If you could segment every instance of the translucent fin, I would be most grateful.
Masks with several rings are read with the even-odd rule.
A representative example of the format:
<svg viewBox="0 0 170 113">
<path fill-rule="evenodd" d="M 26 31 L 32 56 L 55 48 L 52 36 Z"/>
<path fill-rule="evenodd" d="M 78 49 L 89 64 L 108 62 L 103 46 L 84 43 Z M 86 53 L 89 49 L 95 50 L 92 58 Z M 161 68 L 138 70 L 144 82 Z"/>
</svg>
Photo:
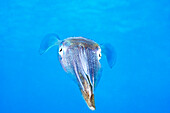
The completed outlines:
<svg viewBox="0 0 170 113">
<path fill-rule="evenodd" d="M 47 51 L 52 47 L 56 45 L 59 45 L 61 41 L 61 39 L 60 41 L 58 35 L 54 34 L 49 34 L 45 36 L 42 41 L 40 45 L 39 53 L 41 54 L 41 55 Z"/>
<path fill-rule="evenodd" d="M 102 44 L 101 47 L 102 53 L 106 55 L 107 61 L 109 65 L 110 69 L 111 68 L 114 66 L 116 59 L 116 53 L 113 46 L 107 43 L 106 44 Z"/>
</svg>

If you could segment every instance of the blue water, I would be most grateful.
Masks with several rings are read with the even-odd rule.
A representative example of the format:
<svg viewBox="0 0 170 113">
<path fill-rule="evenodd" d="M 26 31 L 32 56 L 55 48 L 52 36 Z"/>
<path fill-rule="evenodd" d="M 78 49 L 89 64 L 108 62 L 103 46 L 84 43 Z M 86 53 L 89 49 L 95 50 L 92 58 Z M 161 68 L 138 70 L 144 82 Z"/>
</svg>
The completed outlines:
<svg viewBox="0 0 170 113">
<path fill-rule="evenodd" d="M 0 3 L 0 113 L 92 113 L 170 113 L 170 4 L 169 0 L 102 0 L 92 1 L 94 0 L 1 0 Z M 57 33 L 62 40 L 70 36 L 81 36 L 92 39 L 99 43 L 111 43 L 114 47 L 117 54 L 117 58 L 115 66 L 111 69 L 109 67 L 104 56 L 103 56 L 102 60 L 103 74 L 95 92 L 95 97 L 96 111 L 90 111 L 82 97 L 78 87 L 63 70 L 58 60 L 56 47 L 50 49 L 47 53 L 42 56 L 38 54 L 39 45 L 44 36 L 49 33 Z"/>
</svg>

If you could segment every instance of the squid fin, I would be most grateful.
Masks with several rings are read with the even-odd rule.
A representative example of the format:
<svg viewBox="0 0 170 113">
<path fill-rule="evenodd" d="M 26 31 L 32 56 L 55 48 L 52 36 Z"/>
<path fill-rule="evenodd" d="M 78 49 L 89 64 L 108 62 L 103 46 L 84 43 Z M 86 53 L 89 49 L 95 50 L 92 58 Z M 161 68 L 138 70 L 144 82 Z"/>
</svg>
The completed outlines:
<svg viewBox="0 0 170 113">
<path fill-rule="evenodd" d="M 39 52 L 41 55 L 47 51 L 52 47 L 56 45 L 59 45 L 61 41 L 58 36 L 59 35 L 53 34 L 49 34 L 45 36 L 41 42 Z"/>
<path fill-rule="evenodd" d="M 104 55 L 105 53 L 106 59 L 107 57 L 107 61 L 108 63 L 110 68 L 112 68 L 114 65 L 116 61 L 116 53 L 113 46 L 111 44 L 105 43 L 107 44 L 102 44 L 101 46 L 101 50 Z"/>
</svg>

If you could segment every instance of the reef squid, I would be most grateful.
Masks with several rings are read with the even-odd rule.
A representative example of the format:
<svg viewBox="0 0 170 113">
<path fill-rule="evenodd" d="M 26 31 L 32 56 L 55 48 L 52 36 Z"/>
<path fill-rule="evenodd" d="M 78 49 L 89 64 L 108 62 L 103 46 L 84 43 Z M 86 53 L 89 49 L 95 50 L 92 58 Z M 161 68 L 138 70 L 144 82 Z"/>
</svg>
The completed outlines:
<svg viewBox="0 0 170 113">
<path fill-rule="evenodd" d="M 91 110 L 96 110 L 94 96 L 94 91 L 100 79 L 102 70 L 100 62 L 100 60 L 103 54 L 105 55 L 108 63 L 110 68 L 112 68 L 115 63 L 116 55 L 113 47 L 109 44 L 100 44 L 100 45 L 94 41 L 83 37 L 70 37 L 63 40 L 59 40 L 61 39 L 55 34 L 48 34 L 48 35 L 44 37 L 40 45 L 40 49 L 39 50 L 40 54 L 42 54 L 49 50 L 50 48 L 54 46 L 58 46 L 58 54 L 59 60 L 64 70 L 72 76 L 72 77 L 76 82 L 86 103 Z"/>
</svg>

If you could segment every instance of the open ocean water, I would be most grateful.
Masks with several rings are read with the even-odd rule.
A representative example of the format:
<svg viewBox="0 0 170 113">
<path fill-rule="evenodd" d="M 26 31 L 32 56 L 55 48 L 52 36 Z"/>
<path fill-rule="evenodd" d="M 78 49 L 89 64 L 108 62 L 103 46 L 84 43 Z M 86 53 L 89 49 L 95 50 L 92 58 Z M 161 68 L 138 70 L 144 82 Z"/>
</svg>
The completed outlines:
<svg viewBox="0 0 170 113">
<path fill-rule="evenodd" d="M 0 113 L 93 113 L 170 113 L 170 0 L 1 0 L 0 3 Z M 38 51 L 41 41 L 45 35 L 51 33 L 56 33 L 62 39 L 72 36 L 82 36 L 93 40 L 99 43 L 109 43 L 113 45 L 117 54 L 117 59 L 114 67 L 110 69 L 104 56 L 101 61 L 103 69 L 102 76 L 98 85 L 95 91 L 95 97 L 96 111 L 90 111 L 82 97 L 78 87 L 63 70 L 59 62 L 57 54 L 57 47 L 50 49 L 45 55 L 39 55 Z"/>
</svg>

